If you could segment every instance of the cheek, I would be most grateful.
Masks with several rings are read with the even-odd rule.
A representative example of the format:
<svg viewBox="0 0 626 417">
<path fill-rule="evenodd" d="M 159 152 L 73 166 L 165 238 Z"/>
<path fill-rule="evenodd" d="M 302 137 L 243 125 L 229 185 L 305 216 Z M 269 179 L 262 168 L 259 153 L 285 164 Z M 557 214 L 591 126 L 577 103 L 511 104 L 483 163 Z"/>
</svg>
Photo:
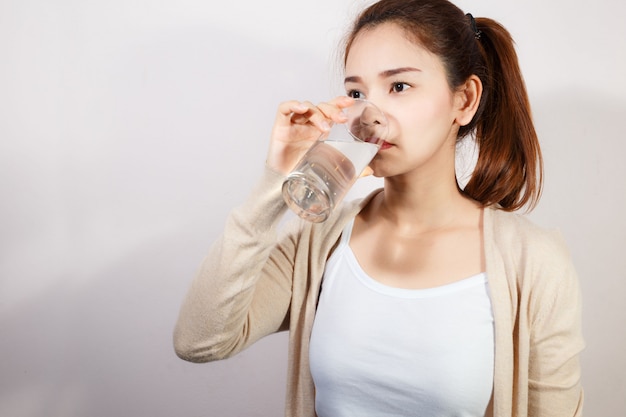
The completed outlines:
<svg viewBox="0 0 626 417">
<path fill-rule="evenodd" d="M 438 130 L 442 128 L 449 128 L 454 118 L 450 101 L 447 97 L 438 97 L 434 98 L 430 97 L 430 99 L 414 103 L 414 105 L 405 107 L 398 112 L 398 120 L 402 129 L 406 131 L 425 131 Z"/>
<path fill-rule="evenodd" d="M 441 88 L 429 95 L 428 102 L 424 103 L 423 109 L 425 116 L 433 119 L 442 118 L 447 119 L 452 114 L 454 98 L 447 88 Z"/>
</svg>

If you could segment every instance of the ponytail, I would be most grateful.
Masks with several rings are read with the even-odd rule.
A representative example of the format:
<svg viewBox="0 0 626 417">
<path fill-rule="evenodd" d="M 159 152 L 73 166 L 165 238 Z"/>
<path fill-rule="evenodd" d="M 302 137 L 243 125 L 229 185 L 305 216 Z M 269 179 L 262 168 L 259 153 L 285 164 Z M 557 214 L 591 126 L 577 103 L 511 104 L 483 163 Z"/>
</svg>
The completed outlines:
<svg viewBox="0 0 626 417">
<path fill-rule="evenodd" d="M 475 117 L 476 139 L 479 149 L 478 160 L 472 176 L 464 190 L 465 194 L 486 205 L 497 204 L 503 209 L 509 211 L 516 210 L 526 205 L 530 209 L 535 207 L 540 197 L 543 178 L 543 170 L 542 157 L 536 132 L 533 125 L 529 101 L 511 36 L 507 30 L 495 21 L 485 18 L 478 18 L 475 23 L 480 35 L 476 41 L 484 64 L 485 76 L 480 77 L 484 88 L 483 96 L 479 111 Z"/>
</svg>

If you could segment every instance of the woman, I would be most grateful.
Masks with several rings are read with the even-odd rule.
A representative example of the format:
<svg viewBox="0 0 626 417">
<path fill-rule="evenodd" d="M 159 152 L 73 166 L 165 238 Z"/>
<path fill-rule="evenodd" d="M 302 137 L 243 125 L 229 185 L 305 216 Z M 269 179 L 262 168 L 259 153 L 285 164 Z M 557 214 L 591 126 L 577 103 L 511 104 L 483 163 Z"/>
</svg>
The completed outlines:
<svg viewBox="0 0 626 417">
<path fill-rule="evenodd" d="M 232 212 L 220 239 L 214 244 L 184 302 L 175 333 L 176 353 L 185 360 L 203 362 L 230 357 L 266 335 L 282 330 L 290 331 L 287 416 L 581 416 L 582 394 L 578 356 L 583 347 L 580 325 L 580 298 L 576 275 L 564 244 L 556 234 L 542 230 L 511 211 L 536 204 L 541 188 L 541 156 L 525 89 L 510 34 L 493 20 L 468 16 L 446 0 L 382 0 L 366 9 L 357 19 L 344 49 L 346 95 L 316 106 L 308 102 L 291 101 L 280 104 L 271 138 L 264 177 L 246 203 Z M 321 225 L 296 221 L 278 238 L 276 228 L 286 208 L 281 196 L 281 182 L 317 136 L 333 122 L 342 122 L 341 109 L 350 106 L 355 98 L 367 98 L 381 108 L 389 121 L 389 138 L 370 165 L 374 175 L 384 178 L 384 188 L 357 202 L 346 204 Z M 480 149 L 476 167 L 468 184 L 461 191 L 455 177 L 455 144 L 469 134 L 475 134 Z"/>
</svg>

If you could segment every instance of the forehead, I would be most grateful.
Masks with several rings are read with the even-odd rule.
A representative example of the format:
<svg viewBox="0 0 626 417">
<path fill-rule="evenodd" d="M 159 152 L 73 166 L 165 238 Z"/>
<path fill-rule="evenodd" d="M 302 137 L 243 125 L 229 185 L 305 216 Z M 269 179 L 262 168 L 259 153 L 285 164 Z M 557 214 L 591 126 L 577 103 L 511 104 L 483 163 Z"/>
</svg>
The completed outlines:
<svg viewBox="0 0 626 417">
<path fill-rule="evenodd" d="M 404 29 L 395 23 L 384 23 L 371 28 L 365 29 L 357 34 L 347 54 L 345 67 L 346 75 L 359 74 L 368 72 L 377 73 L 396 67 L 412 66 L 425 70 L 433 70 L 443 68 L 440 59 L 424 47 L 412 37 L 408 35 Z"/>
</svg>

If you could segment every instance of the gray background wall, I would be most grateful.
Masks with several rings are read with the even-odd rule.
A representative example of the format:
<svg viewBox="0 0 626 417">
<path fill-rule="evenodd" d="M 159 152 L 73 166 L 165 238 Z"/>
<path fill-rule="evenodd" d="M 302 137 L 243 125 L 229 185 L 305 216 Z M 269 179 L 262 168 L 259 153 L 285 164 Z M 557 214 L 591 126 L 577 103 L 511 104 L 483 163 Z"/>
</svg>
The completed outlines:
<svg viewBox="0 0 626 417">
<path fill-rule="evenodd" d="M 335 65 L 336 45 L 352 16 L 364 3 L 357 0 L 207 2 L 198 0 L 126 0 L 86 1 L 1 0 L 0 5 L 0 339 L 0 415 L 9 417 L 200 416 L 282 416 L 285 374 L 286 335 L 270 336 L 236 358 L 206 365 L 191 365 L 174 357 L 171 334 L 181 299 L 206 249 L 219 232 L 229 210 L 244 199 L 261 170 L 276 105 L 287 98 L 323 100 L 341 92 Z M 622 300 L 626 290 L 625 153 L 626 73 L 626 3 L 616 0 L 589 2 L 521 0 L 460 0 L 456 4 L 477 16 L 489 16 L 502 22 L 514 34 L 545 155 L 546 184 L 543 202 L 531 216 L 539 223 L 561 229 L 571 248 L 584 293 L 584 329 L 588 346 L 582 357 L 588 416 L 617 417 L 626 416 L 626 309 Z M 377 184 L 366 180 L 353 191 L 355 196 Z"/>
</svg>

